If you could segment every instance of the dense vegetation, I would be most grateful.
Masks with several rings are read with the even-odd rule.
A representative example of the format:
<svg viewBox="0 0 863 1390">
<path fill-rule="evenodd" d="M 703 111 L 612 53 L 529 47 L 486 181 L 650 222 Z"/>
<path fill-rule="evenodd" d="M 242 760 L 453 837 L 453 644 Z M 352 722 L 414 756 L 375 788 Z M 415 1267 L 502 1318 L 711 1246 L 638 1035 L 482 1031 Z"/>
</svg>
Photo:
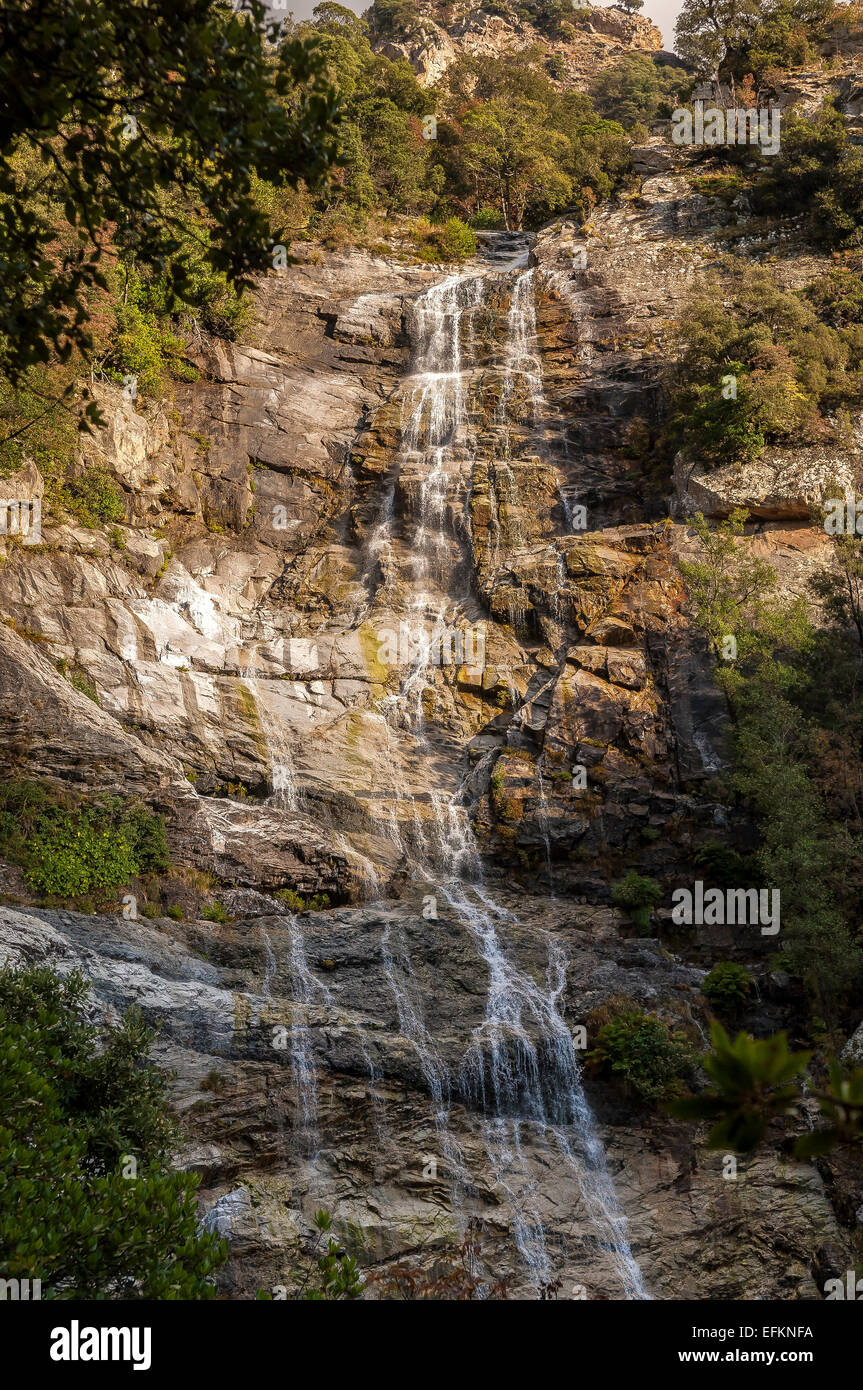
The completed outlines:
<svg viewBox="0 0 863 1390">
<path fill-rule="evenodd" d="M 792 111 L 783 121 L 781 151 L 776 159 L 763 161 L 763 169 L 753 187 L 753 202 L 756 209 L 765 213 L 801 214 L 806 218 L 808 236 L 832 250 L 859 248 L 863 243 L 863 147 L 855 141 L 844 118 L 830 102 L 810 119 Z"/>
<path fill-rule="evenodd" d="M 5 1278 L 40 1280 L 42 1299 L 208 1299 L 215 1295 L 214 1275 L 227 1256 L 224 1241 L 199 1230 L 195 1199 L 196 1177 L 170 1169 L 167 1162 L 180 1137 L 166 1102 L 167 1078 L 146 1060 L 151 1034 L 135 1014 L 101 1028 L 85 1022 L 88 987 L 79 974 L 62 978 L 42 966 L 19 971 L 0 970 L 0 1264 Z"/>
<path fill-rule="evenodd" d="M 162 874 L 168 867 L 169 860 L 163 819 L 140 804 L 129 803 L 118 797 L 102 797 L 88 801 L 69 794 L 63 795 L 39 783 L 9 781 L 0 788 L 0 853 L 7 861 L 22 866 L 28 884 L 37 894 L 62 898 L 90 898 L 97 903 L 112 901 L 133 876 Z"/>
<path fill-rule="evenodd" d="M 534 227 L 563 206 L 585 211 L 629 178 L 628 141 L 619 123 L 600 114 L 583 94 L 557 91 L 547 73 L 542 49 L 498 59 L 461 57 L 447 72 L 445 88 L 421 88 L 409 64 L 373 53 L 365 23 L 337 4 L 322 4 L 298 34 L 315 39 L 326 63 L 326 73 L 344 100 L 339 145 L 345 165 L 324 197 L 309 197 L 305 211 L 308 228 L 347 239 L 371 223 L 382 229 L 371 213 L 383 211 L 389 218 L 427 218 L 436 226 L 455 216 L 476 226 Z M 390 32 L 388 13 L 375 6 L 370 17 L 378 32 Z M 644 90 L 654 92 L 649 76 L 643 75 Z"/>
<path fill-rule="evenodd" d="M 857 883 L 863 864 L 858 792 L 863 654 L 858 627 L 849 621 L 849 594 L 860 605 L 861 542 L 845 537 L 836 543 L 838 571 L 817 581 L 827 626 L 815 627 L 804 598 L 785 601 L 776 596 L 776 574 L 766 562 L 752 556 L 742 539 L 747 515 L 738 511 L 712 531 L 700 516 L 694 523 L 701 550 L 700 559 L 682 566 L 701 624 L 721 657 L 725 636 L 735 637 L 736 658 L 718 660 L 716 677 L 730 700 L 734 762 L 730 790 L 755 816 L 761 841 L 741 868 L 751 882 L 781 889 L 782 909 L 781 960 L 802 985 L 816 1014 L 836 1023 L 863 980 L 863 954 L 856 928 Z M 846 776 L 835 776 L 844 762 Z"/>
<path fill-rule="evenodd" d="M 252 194 L 254 174 L 278 185 L 319 182 L 330 163 L 335 98 L 312 48 L 290 39 L 271 49 L 264 43 L 264 5 L 252 0 L 240 16 L 223 0 L 119 1 L 108 6 L 96 0 L 62 0 L 49 7 L 25 1 L 4 15 L 4 41 L 0 58 L 0 261 L 3 265 L 3 300 L 0 318 L 0 369 L 13 383 L 30 367 L 92 348 L 89 320 L 93 290 L 107 290 L 105 268 L 119 254 L 158 277 L 173 301 L 194 296 L 195 254 L 202 250 L 210 270 L 235 283 L 269 263 L 269 222 Z"/>
<path fill-rule="evenodd" d="M 752 73 L 759 82 L 769 78 L 773 71 L 802 65 L 816 56 L 818 43 L 825 38 L 835 15 L 834 0 L 717 0 L 684 0 L 676 25 L 676 50 L 696 71 L 732 85 Z"/>
<path fill-rule="evenodd" d="M 716 465 L 756 461 L 767 446 L 823 442 L 832 438 L 846 444 L 850 427 L 849 409 L 859 400 L 863 386 L 863 276 L 849 265 L 831 270 L 825 278 L 801 294 L 782 290 L 768 266 L 737 266 L 729 260 L 722 277 L 713 277 L 693 298 L 678 323 L 679 353 L 672 385 L 672 423 L 678 441 L 703 460 Z"/>
<path fill-rule="evenodd" d="M 137 398 L 162 397 L 174 379 L 194 380 L 188 337 L 196 326 L 231 339 L 246 330 L 253 315 L 244 288 L 246 274 L 284 261 L 291 241 L 316 238 L 331 248 L 360 242 L 431 262 L 463 259 L 477 249 L 473 228 L 535 226 L 561 209 L 585 218 L 599 201 L 631 182 L 630 140 L 657 111 L 674 83 L 648 59 L 625 63 L 591 98 L 553 86 L 540 48 L 503 60 L 463 58 L 447 75 L 446 90 L 423 89 L 408 63 L 373 53 L 366 22 L 338 4 L 323 3 L 306 24 L 286 20 L 264 45 L 257 15 L 187 0 L 181 6 L 128 1 L 109 12 L 94 1 L 83 8 L 64 3 L 27 32 L 14 30 L 4 58 L 9 84 L 0 122 L 0 249 L 9 263 L 2 282 L 6 318 L 0 321 L 0 477 L 32 458 L 45 479 L 48 514 L 71 515 L 87 526 L 124 520 L 126 500 L 110 479 L 69 476 L 77 451 L 79 412 L 90 396 L 86 380 L 125 383 Z M 370 20 L 379 33 L 396 23 L 398 7 L 376 7 Z M 43 47 L 55 54 L 47 69 L 21 86 Z M 153 33 L 147 65 L 136 71 L 142 25 Z M 631 134 L 612 118 L 617 82 L 625 95 L 622 114 Z M 547 25 L 560 21 L 553 4 L 531 10 Z M 182 33 L 185 63 L 172 64 Z M 227 112 L 232 113 L 228 139 L 219 135 Z M 116 65 L 109 73 L 104 55 L 116 52 Z"/>
</svg>

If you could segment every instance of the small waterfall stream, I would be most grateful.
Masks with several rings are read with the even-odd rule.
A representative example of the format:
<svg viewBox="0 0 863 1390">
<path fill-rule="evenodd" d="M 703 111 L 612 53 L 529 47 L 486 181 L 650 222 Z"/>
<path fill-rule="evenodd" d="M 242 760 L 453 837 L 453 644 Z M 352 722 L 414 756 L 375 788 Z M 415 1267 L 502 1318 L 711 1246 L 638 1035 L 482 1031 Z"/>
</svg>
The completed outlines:
<svg viewBox="0 0 863 1390">
<path fill-rule="evenodd" d="M 412 792 L 404 787 L 404 798 L 413 802 L 415 876 L 441 896 L 471 936 L 489 972 L 485 1018 L 469 1042 L 458 1081 L 465 1098 L 479 1114 L 488 1160 L 510 1208 L 514 1240 L 537 1288 L 553 1279 L 535 1180 L 528 1175 L 522 1140 L 528 1128 L 552 1143 L 582 1194 L 587 1239 L 610 1254 L 625 1298 L 648 1298 L 630 1247 L 596 1127 L 582 1087 L 577 1052 L 560 1010 L 567 965 L 560 943 L 549 937 L 546 988 L 519 966 L 500 934 L 512 920 L 483 883 L 481 858 L 460 793 L 430 792 L 431 817 L 423 825 Z M 411 613 L 441 622 L 455 587 L 458 559 L 453 547 L 454 518 L 447 487 L 455 458 L 473 448 L 469 373 L 474 365 L 463 349 L 472 338 L 472 315 L 482 305 L 489 280 L 498 287 L 501 271 L 480 278 L 474 271 L 450 277 L 421 297 L 416 307 L 416 370 L 408 383 L 402 454 L 413 462 L 420 456 L 418 524 L 413 537 Z M 516 265 L 511 292 L 501 396 L 495 422 L 504 429 L 509 457 L 515 444 L 511 416 L 515 401 L 526 397 L 528 422 L 535 429 L 543 397 L 541 371 L 537 354 L 532 272 Z M 414 1045 L 431 1095 L 438 1133 L 447 1148 L 451 1141 L 448 1121 L 452 1084 L 424 1021 L 405 940 L 397 961 L 386 929 L 383 965 L 397 1005 L 401 1029 Z M 419 745 L 432 757 L 421 694 L 430 676 L 429 643 L 422 643 L 398 695 L 386 699 L 386 716 L 395 726 L 408 726 Z M 506 461 L 507 483 L 515 488 L 514 474 Z M 398 820 L 392 818 L 390 832 L 401 838 Z M 447 1154 L 460 1171 L 460 1155 Z"/>
<path fill-rule="evenodd" d="M 380 946 L 380 963 L 403 1037 L 412 1045 L 431 1101 L 432 1117 L 453 1207 L 466 1221 L 471 1213 L 472 1179 L 465 1156 L 453 1132 L 452 1108 L 460 1103 L 477 1129 L 527 1277 L 537 1292 L 556 1277 L 546 1231 L 548 1200 L 542 1189 L 542 1167 L 566 1174 L 578 1196 L 578 1243 L 609 1262 L 625 1299 L 649 1298 L 632 1252 L 599 1135 L 582 1086 L 580 1061 L 562 1011 L 568 961 L 559 940 L 548 934 L 545 978 L 540 982 L 517 960 L 518 919 L 497 901 L 485 877 L 468 805 L 480 782 L 476 772 L 446 785 L 436 779 L 437 753 L 424 699 L 436 681 L 433 634 L 463 611 L 457 594 L 468 604 L 466 541 L 470 536 L 469 497 L 477 447 L 478 316 L 509 295 L 498 367 L 500 385 L 492 425 L 497 457 L 488 465 L 491 506 L 518 500 L 514 462 L 528 435 L 533 453 L 540 446 L 544 398 L 534 302 L 534 272 L 526 267 L 526 253 L 502 266 L 492 260 L 448 277 L 419 296 L 413 306 L 414 370 L 404 379 L 397 481 L 390 483 L 364 555 L 371 616 L 401 593 L 402 609 L 416 639 L 397 694 L 391 689 L 378 704 L 388 743 L 404 739 L 428 772 L 428 789 L 420 796 L 408 781 L 395 748 L 377 774 L 391 792 L 377 829 L 392 841 L 417 884 L 465 930 L 488 975 L 484 1017 L 466 1041 L 460 1067 L 453 1068 L 426 1017 L 407 932 L 398 920 L 386 923 Z M 321 1148 L 312 1011 L 339 1015 L 334 996 L 309 968 L 302 918 L 285 914 L 293 995 L 291 1054 L 302 1132 L 298 1137 L 304 1159 L 314 1167 Z M 246 680 L 256 700 L 271 752 L 275 800 L 286 809 L 298 806 L 290 753 L 253 661 Z M 369 1097 L 375 1108 L 375 1071 L 362 1022 L 351 1019 L 370 1072 Z M 370 894 L 378 888 L 374 866 L 366 859 L 363 875 Z M 273 978 L 272 948 L 267 937 L 267 988 Z M 396 517 L 395 497 L 407 498 L 404 516 Z M 497 563 L 503 532 L 496 524 Z"/>
</svg>

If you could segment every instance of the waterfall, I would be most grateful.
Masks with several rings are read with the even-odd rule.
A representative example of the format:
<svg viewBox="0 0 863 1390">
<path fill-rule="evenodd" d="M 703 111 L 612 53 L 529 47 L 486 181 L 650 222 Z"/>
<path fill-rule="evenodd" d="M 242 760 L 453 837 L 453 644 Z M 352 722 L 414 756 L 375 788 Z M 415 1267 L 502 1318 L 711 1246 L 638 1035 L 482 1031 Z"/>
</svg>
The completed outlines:
<svg viewBox="0 0 863 1390">
<path fill-rule="evenodd" d="M 288 958 L 291 972 L 293 995 L 293 1006 L 291 1026 L 291 1053 L 299 1111 L 302 1117 L 302 1141 L 308 1157 L 315 1161 L 320 1145 L 318 1118 L 317 1074 L 309 1023 L 309 1012 L 317 997 L 323 1006 L 333 1006 L 331 992 L 311 971 L 308 965 L 302 928 L 297 917 L 291 914 L 284 918 L 288 925 L 289 939 Z"/>
<path fill-rule="evenodd" d="M 437 733 L 428 724 L 425 695 L 435 687 L 441 632 L 478 608 L 469 584 L 470 489 L 481 446 L 488 458 L 490 499 L 519 500 L 514 462 L 525 445 L 541 450 L 547 418 L 534 302 L 535 276 L 522 254 L 509 262 L 476 263 L 423 292 L 411 307 L 415 358 L 401 388 L 400 449 L 377 520 L 369 531 L 362 575 L 368 591 L 367 618 L 395 611 L 410 629 L 411 642 L 396 694 L 391 685 L 366 718 L 379 723 L 387 749 L 375 776 L 385 794 L 378 832 L 391 840 L 417 885 L 462 926 L 488 981 L 481 1016 L 453 1063 L 426 1016 L 424 996 L 411 955 L 410 920 L 388 919 L 380 940 L 380 966 L 402 1037 L 412 1046 L 430 1103 L 436 1143 L 453 1209 L 468 1222 L 478 1195 L 469 1158 L 454 1134 L 453 1107 L 463 1106 L 475 1141 L 483 1150 L 526 1277 L 537 1292 L 555 1280 L 544 1173 L 564 1174 L 578 1200 L 578 1241 L 589 1256 L 610 1266 L 625 1299 L 647 1298 L 581 1078 L 581 1063 L 563 1013 L 567 962 L 560 940 L 546 933 L 544 975 L 540 980 L 516 956 L 521 923 L 489 886 L 470 818 L 470 801 L 484 786 L 481 767 L 445 784 L 439 776 Z M 369 1102 L 381 1152 L 392 1145 L 377 1089 L 376 1044 L 359 1014 L 340 1010 L 336 996 L 309 967 L 303 918 L 285 912 L 284 965 L 291 979 L 290 1056 L 296 1098 L 294 1157 L 318 1183 L 322 1149 L 316 1044 L 320 1025 L 351 1030 L 367 1069 Z M 256 641 L 244 681 L 256 704 L 270 759 L 274 803 L 286 812 L 299 809 L 291 752 L 259 664 Z M 368 898 L 380 889 L 376 867 L 338 830 L 333 837 L 353 864 Z M 479 328 L 508 297 L 501 350 L 480 346 Z M 490 429 L 481 434 L 482 392 L 492 373 L 499 389 Z M 279 962 L 266 930 L 263 994 L 269 998 Z M 403 770 L 412 757 L 430 770 L 431 784 L 421 795 Z M 541 816 L 551 888 L 551 857 L 545 794 L 540 773 Z M 496 522 L 496 564 L 501 559 L 502 529 Z M 479 360 L 490 349 L 494 362 Z"/>
<path fill-rule="evenodd" d="M 483 880 L 481 857 L 459 789 L 430 791 L 431 821 L 423 824 L 412 793 L 404 786 L 401 797 L 409 802 L 414 834 L 409 857 L 397 816 L 391 816 L 388 829 L 424 887 L 441 895 L 472 938 L 489 974 L 485 1017 L 469 1042 L 458 1079 L 451 1078 L 426 1024 L 404 933 L 396 957 L 389 927 L 384 934 L 383 963 L 403 1034 L 413 1043 L 432 1101 L 435 1126 L 450 1163 L 461 1173 L 461 1155 L 454 1150 L 448 1121 L 454 1083 L 479 1117 L 488 1160 L 511 1211 L 514 1240 L 536 1288 L 554 1278 L 541 1213 L 541 1193 L 527 1172 L 522 1139 L 529 1132 L 554 1149 L 581 1195 L 587 1230 L 583 1238 L 610 1256 L 625 1298 L 648 1298 L 627 1239 L 626 1228 L 581 1080 L 578 1056 L 561 1011 L 567 964 L 559 943 L 549 937 L 545 988 L 517 963 L 501 934 L 516 919 L 497 903 Z M 415 370 L 407 381 L 402 421 L 401 476 L 409 469 L 418 491 L 410 562 L 411 617 L 443 622 L 461 560 L 457 540 L 457 487 L 463 459 L 474 451 L 471 396 L 472 318 L 490 286 L 515 273 L 508 315 L 503 381 L 496 423 L 503 431 L 510 455 L 519 390 L 526 392 L 529 422 L 535 428 L 542 397 L 541 369 L 537 353 L 532 270 L 454 274 L 422 295 L 415 305 Z M 430 643 L 421 642 L 399 692 L 384 700 L 384 716 L 393 727 L 409 728 L 419 749 L 432 758 L 422 696 L 430 677 Z"/>
<path fill-rule="evenodd" d="M 269 754 L 272 791 L 270 799 L 275 806 L 294 811 L 299 807 L 293 759 L 285 728 L 271 706 L 265 684 L 259 673 L 258 643 L 252 647 L 244 683 L 254 701 Z"/>
</svg>

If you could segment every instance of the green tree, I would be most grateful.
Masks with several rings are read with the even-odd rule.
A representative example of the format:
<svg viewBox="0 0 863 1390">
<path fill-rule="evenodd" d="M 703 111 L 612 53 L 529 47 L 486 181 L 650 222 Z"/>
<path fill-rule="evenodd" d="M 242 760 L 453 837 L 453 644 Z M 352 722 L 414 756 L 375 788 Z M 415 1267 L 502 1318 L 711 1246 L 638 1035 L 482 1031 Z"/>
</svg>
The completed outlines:
<svg viewBox="0 0 863 1390">
<path fill-rule="evenodd" d="M 89 987 L 79 973 L 62 978 L 46 967 L 0 971 L 0 1264 L 6 1277 L 42 1280 L 44 1299 L 209 1299 L 216 1293 L 212 1278 L 227 1256 L 225 1243 L 199 1230 L 195 1201 L 196 1177 L 170 1170 L 167 1160 L 179 1137 L 166 1100 L 167 1079 L 146 1060 L 151 1034 L 135 1014 L 101 1029 L 84 1021 Z"/>
<path fill-rule="evenodd" d="M 506 229 L 521 230 L 529 207 L 537 203 L 551 211 L 565 205 L 572 192 L 572 183 L 560 166 L 569 152 L 565 137 L 550 127 L 542 106 L 532 101 L 505 102 L 494 100 L 475 108 L 464 119 L 464 160 L 468 169 L 476 175 L 483 201 L 496 200 L 501 209 Z"/>
<path fill-rule="evenodd" d="M 679 69 L 659 66 L 649 55 L 642 53 L 629 53 L 597 74 L 591 83 L 590 94 L 598 112 L 603 116 L 612 117 L 627 130 L 640 123 L 650 125 L 662 108 L 670 111 L 666 98 L 679 89 L 685 76 Z"/>
<path fill-rule="evenodd" d="M 813 684 L 823 684 L 823 667 L 817 666 L 819 648 L 804 598 L 783 602 L 776 595 L 776 571 L 757 556 L 753 557 L 743 539 L 746 513 L 738 511 L 712 531 L 700 515 L 693 522 L 701 553 L 697 560 L 680 565 L 695 606 L 696 620 L 722 656 L 725 637 L 734 636 L 737 650 L 717 665 L 716 680 L 729 696 L 732 718 L 731 738 L 734 764 L 729 788 L 756 819 L 762 840 L 750 860 L 764 883 L 781 891 L 781 950 L 779 959 L 803 985 L 824 1016 L 834 1016 L 844 1000 L 853 997 L 863 966 L 859 944 L 849 930 L 847 918 L 856 912 L 855 892 L 844 890 L 848 861 L 857 862 L 850 829 L 832 817 L 819 779 L 822 753 L 806 707 Z"/>
<path fill-rule="evenodd" d="M 321 183 L 332 161 L 336 100 L 313 44 L 288 37 L 274 47 L 266 44 L 263 3 L 252 0 L 237 14 L 222 0 L 22 0 L 4 10 L 0 78 L 0 369 L 14 381 L 34 364 L 91 350 L 87 300 L 94 287 L 106 288 L 103 261 L 116 243 L 133 254 L 137 263 L 163 275 L 166 289 L 180 302 L 190 293 L 189 215 L 207 226 L 206 260 L 235 285 L 271 263 L 271 227 L 253 195 L 254 174 L 278 186 Z"/>
<path fill-rule="evenodd" d="M 717 83 L 730 55 L 741 49 L 758 24 L 761 14 L 760 0 L 684 0 L 675 27 L 675 47 L 677 52 L 696 72 L 711 76 Z"/>
<path fill-rule="evenodd" d="M 795 66 L 814 56 L 813 44 L 822 35 L 824 23 L 833 10 L 833 0 L 684 0 L 675 28 L 676 50 L 685 61 L 699 72 L 719 81 L 721 77 L 733 81 L 750 72 L 760 77 L 770 68 Z"/>
</svg>

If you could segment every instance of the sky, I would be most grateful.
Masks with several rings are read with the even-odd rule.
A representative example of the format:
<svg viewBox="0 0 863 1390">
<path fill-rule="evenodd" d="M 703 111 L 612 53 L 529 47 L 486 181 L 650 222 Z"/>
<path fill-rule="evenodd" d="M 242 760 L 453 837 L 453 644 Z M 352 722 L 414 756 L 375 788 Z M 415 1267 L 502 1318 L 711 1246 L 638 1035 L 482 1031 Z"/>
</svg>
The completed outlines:
<svg viewBox="0 0 863 1390">
<path fill-rule="evenodd" d="M 673 46 L 674 26 L 677 15 L 681 7 L 682 0 L 646 0 L 641 14 L 650 18 L 663 33 L 665 48 L 670 50 Z M 297 19 L 310 17 L 313 9 L 320 0 L 287 0 L 287 7 Z M 370 0 L 338 0 L 360 14 L 369 7 Z"/>
</svg>

